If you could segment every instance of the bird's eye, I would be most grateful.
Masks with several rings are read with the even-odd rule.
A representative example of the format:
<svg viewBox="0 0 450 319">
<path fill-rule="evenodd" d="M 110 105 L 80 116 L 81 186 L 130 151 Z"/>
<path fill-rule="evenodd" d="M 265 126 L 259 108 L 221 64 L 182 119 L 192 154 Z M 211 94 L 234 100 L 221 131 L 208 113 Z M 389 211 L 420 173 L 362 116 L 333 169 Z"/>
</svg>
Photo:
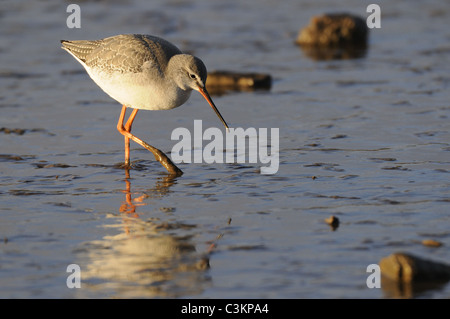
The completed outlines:
<svg viewBox="0 0 450 319">
<path fill-rule="evenodd" d="M 194 74 L 189 74 L 190 78 L 192 79 L 196 79 L 196 75 Z"/>
</svg>

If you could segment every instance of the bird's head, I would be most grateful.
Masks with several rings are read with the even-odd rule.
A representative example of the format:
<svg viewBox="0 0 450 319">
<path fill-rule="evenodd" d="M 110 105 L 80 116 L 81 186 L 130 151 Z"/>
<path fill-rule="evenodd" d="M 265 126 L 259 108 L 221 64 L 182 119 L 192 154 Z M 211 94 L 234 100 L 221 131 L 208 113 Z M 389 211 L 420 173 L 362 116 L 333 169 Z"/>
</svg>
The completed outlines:
<svg viewBox="0 0 450 319">
<path fill-rule="evenodd" d="M 187 54 L 180 54 L 171 58 L 176 58 L 176 64 L 177 72 L 175 77 L 175 81 L 180 88 L 184 90 L 195 90 L 199 92 L 206 100 L 215 112 L 228 131 L 229 127 L 223 118 L 213 102 L 206 88 L 207 70 L 203 62 L 198 58 L 194 56 Z"/>
</svg>

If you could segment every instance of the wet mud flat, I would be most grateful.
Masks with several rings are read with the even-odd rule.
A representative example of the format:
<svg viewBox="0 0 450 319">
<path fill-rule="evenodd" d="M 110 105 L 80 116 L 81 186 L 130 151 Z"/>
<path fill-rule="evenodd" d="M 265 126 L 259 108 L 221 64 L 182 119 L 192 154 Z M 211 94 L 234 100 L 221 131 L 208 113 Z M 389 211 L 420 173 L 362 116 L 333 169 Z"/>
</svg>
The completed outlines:
<svg viewBox="0 0 450 319">
<path fill-rule="evenodd" d="M 189 298 L 447 298 L 450 294 L 448 282 L 431 285 L 386 284 L 372 289 L 367 286 L 367 267 L 398 251 L 438 263 L 449 264 L 450 233 L 448 229 L 450 131 L 448 46 L 442 41 L 450 36 L 446 26 L 450 9 L 437 1 L 411 6 L 404 4 L 382 4 L 382 29 L 370 31 L 366 53 L 355 58 L 318 60 L 294 43 L 299 30 L 310 22 L 310 17 L 332 11 L 366 14 L 361 1 L 345 1 L 337 8 L 324 3 L 269 2 L 250 9 L 246 3 L 228 2 L 226 6 L 213 3 L 130 2 L 125 11 L 122 4 L 82 3 L 83 19 L 80 31 L 65 28 L 65 7 L 45 3 L 25 5 L 7 1 L 8 11 L 2 9 L 0 86 L 0 144 L 0 297 L 5 298 Z M 271 175 L 260 175 L 260 163 L 188 163 L 179 165 L 186 174 L 175 178 L 168 176 L 148 151 L 132 145 L 132 169 L 128 172 L 119 166 L 123 161 L 123 138 L 115 129 L 121 107 L 97 88 L 79 66 L 59 48 L 59 39 L 96 39 L 112 33 L 154 33 L 201 57 L 210 71 L 220 70 L 271 75 L 271 88 L 260 90 L 227 90 L 213 97 L 223 116 L 235 127 L 280 128 L 278 173 Z M 191 128 L 195 119 L 203 119 L 204 127 L 217 126 L 216 117 L 201 98 L 193 96 L 187 104 L 169 112 L 142 112 L 133 129 L 146 140 L 169 154 L 174 143 L 169 134 L 177 127 Z M 80 288 L 67 288 L 67 265 L 78 264 L 83 275 Z M 39 36 L 26 31 L 32 28 L 39 30 Z M 199 37 L 197 29 L 209 30 Z M 268 17 L 261 25 L 260 16 Z"/>
</svg>

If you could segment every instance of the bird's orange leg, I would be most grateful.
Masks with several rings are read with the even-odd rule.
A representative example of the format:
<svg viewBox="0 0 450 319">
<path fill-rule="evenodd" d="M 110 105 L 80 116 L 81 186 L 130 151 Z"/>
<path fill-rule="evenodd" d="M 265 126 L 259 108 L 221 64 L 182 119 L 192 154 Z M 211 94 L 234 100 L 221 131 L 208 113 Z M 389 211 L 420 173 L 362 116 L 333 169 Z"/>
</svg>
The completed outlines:
<svg viewBox="0 0 450 319">
<path fill-rule="evenodd" d="M 130 139 L 126 135 L 124 136 L 125 142 L 125 165 L 126 167 L 130 167 Z M 133 110 L 126 123 L 124 127 L 125 131 L 129 132 L 130 133 L 131 132 L 131 128 L 135 117 L 138 111 L 138 109 L 133 109 Z M 126 110 L 126 106 L 125 108 L 125 113 L 123 109 L 122 110 L 123 113 L 122 124 L 123 122 Z M 122 113 L 121 116 L 122 118 Z"/>
<path fill-rule="evenodd" d="M 117 126 L 118 131 L 125 137 L 125 166 L 128 167 L 130 166 L 130 152 L 129 141 L 130 139 L 152 152 L 155 157 L 167 170 L 170 174 L 175 175 L 179 175 L 184 174 L 163 152 L 140 139 L 132 134 L 131 133 L 131 127 L 138 110 L 139 109 L 134 109 L 130 115 L 125 125 L 123 124 L 125 116 L 126 110 L 126 106 L 124 105 L 121 112 Z"/>
</svg>

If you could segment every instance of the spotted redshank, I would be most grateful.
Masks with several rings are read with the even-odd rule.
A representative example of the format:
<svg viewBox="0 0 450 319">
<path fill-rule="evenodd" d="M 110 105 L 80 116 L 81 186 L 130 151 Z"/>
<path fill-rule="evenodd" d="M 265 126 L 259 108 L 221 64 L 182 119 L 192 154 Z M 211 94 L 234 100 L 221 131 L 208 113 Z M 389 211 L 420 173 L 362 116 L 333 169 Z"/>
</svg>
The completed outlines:
<svg viewBox="0 0 450 319">
<path fill-rule="evenodd" d="M 118 131 L 125 137 L 125 167 L 130 168 L 130 139 L 152 152 L 157 160 L 165 167 L 170 174 L 181 175 L 182 171 L 161 151 L 145 142 L 131 133 L 131 127 L 139 109 L 150 110 L 167 110 L 175 108 L 185 103 L 193 90 L 200 92 L 210 105 L 222 122 L 228 131 L 228 126 L 213 102 L 205 86 L 207 75 L 207 71 L 203 62 L 197 57 L 184 53 L 171 43 L 159 37 L 147 35 L 131 34 L 114 36 L 98 40 L 85 40 L 71 41 L 61 40 L 62 48 L 68 52 L 84 67 L 91 78 L 99 87 L 111 97 L 123 105 L 117 126 Z M 124 125 L 125 112 L 128 107 L 133 109 L 128 119 Z"/>
</svg>

